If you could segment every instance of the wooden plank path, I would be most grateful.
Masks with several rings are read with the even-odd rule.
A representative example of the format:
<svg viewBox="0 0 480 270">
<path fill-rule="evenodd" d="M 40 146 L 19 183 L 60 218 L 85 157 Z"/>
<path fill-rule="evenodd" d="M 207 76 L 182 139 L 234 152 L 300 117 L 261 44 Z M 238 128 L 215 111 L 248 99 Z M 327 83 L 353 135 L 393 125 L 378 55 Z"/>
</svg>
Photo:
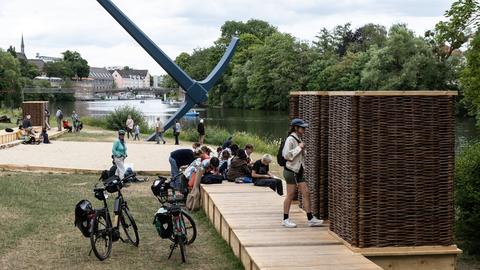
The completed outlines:
<svg viewBox="0 0 480 270">
<path fill-rule="evenodd" d="M 269 188 L 257 187 L 247 184 L 225 183 L 214 185 L 201 185 L 203 208 L 213 225 L 232 249 L 235 255 L 240 259 L 246 270 L 284 270 L 291 269 L 304 270 L 308 269 L 343 270 L 376 270 L 381 268 L 363 256 L 352 251 L 328 233 L 328 225 L 317 227 L 307 227 L 305 212 L 296 205 L 292 205 L 290 215 L 299 227 L 292 229 L 281 227 L 281 219 L 283 215 L 283 202 L 284 198 L 279 196 Z"/>
</svg>

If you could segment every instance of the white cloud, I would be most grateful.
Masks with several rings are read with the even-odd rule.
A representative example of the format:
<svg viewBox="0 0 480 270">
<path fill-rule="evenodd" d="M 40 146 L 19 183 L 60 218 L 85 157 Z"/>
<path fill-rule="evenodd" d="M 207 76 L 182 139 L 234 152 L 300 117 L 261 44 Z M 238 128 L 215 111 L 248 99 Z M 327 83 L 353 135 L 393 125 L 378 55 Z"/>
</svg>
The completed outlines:
<svg viewBox="0 0 480 270">
<path fill-rule="evenodd" d="M 350 22 L 357 27 L 370 22 L 381 24 L 388 27 L 394 23 L 404 22 L 419 35 L 442 19 L 444 11 L 451 5 L 452 1 L 446 0 L 390 0 L 386 1 L 374 0 L 281 0 L 245 1 L 233 0 L 220 1 L 208 0 L 183 0 L 165 1 L 143 0 L 114 0 L 114 3 L 173 59 L 182 51 L 192 52 L 195 48 L 210 46 L 219 35 L 221 25 L 227 20 L 246 20 L 253 18 L 265 20 L 278 27 L 280 31 L 288 32 L 302 40 L 312 40 L 322 27 L 331 28 L 336 25 Z M 92 66 L 128 65 L 136 68 L 148 68 L 154 74 L 164 73 L 158 65 L 96 1 L 60 0 L 0 0 L 0 47 L 5 49 L 11 44 L 20 49 L 20 34 L 24 32 L 27 56 L 34 58 L 36 52 L 46 55 L 57 56 L 67 49 L 79 51 L 89 62 Z"/>
</svg>

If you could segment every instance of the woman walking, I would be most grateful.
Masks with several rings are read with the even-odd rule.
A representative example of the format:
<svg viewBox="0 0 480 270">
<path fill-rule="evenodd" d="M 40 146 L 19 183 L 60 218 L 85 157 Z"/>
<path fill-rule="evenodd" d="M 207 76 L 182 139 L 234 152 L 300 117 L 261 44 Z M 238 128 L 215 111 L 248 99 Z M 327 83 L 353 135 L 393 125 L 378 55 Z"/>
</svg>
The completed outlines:
<svg viewBox="0 0 480 270">
<path fill-rule="evenodd" d="M 132 133 L 134 126 L 134 121 L 131 116 L 132 115 L 128 115 L 126 122 L 126 126 L 127 138 L 129 139 L 131 135 L 133 139 L 133 133 Z"/>
<path fill-rule="evenodd" d="M 290 207 L 295 195 L 295 190 L 297 186 L 302 195 L 304 208 L 307 213 L 307 222 L 309 226 L 318 226 L 322 224 L 324 220 L 320 220 L 313 216 L 311 210 L 310 193 L 303 177 L 305 156 L 306 153 L 304 144 L 301 139 L 305 132 L 305 129 L 309 126 L 301 119 L 293 119 L 291 123 L 291 128 L 288 137 L 286 138 L 284 147 L 282 151 L 282 155 L 286 161 L 283 174 L 287 184 L 287 194 L 284 201 L 284 215 L 282 225 L 288 228 L 295 228 L 297 225 L 289 219 L 289 213 Z"/>
<path fill-rule="evenodd" d="M 116 175 L 122 179 L 124 178 L 125 169 L 124 165 L 124 161 L 127 156 L 127 149 L 125 143 L 124 136 L 125 138 L 125 131 L 123 130 L 119 130 L 118 133 L 118 138 L 114 143 L 112 149 L 112 154 L 114 161 L 115 164 L 117 168 L 116 173 Z"/>
</svg>

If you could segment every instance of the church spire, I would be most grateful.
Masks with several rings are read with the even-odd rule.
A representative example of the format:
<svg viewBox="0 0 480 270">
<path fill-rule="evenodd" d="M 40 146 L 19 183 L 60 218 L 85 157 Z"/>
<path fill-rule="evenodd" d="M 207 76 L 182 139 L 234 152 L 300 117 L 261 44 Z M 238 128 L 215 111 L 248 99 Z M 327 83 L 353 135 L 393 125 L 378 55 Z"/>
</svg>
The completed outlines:
<svg viewBox="0 0 480 270">
<path fill-rule="evenodd" d="M 21 45 L 21 53 L 25 54 L 24 47 L 24 41 L 23 34 L 22 32 Z"/>
</svg>

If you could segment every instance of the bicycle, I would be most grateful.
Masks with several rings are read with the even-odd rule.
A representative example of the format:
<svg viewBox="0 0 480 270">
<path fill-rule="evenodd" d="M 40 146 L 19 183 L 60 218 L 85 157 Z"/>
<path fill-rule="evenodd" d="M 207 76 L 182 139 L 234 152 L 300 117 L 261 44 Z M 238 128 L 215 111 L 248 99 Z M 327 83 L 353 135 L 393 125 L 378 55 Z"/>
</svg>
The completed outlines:
<svg viewBox="0 0 480 270">
<path fill-rule="evenodd" d="M 191 244 L 195 241 L 197 234 L 196 224 L 191 216 L 184 207 L 186 194 L 182 188 L 176 188 L 171 185 L 173 181 L 167 183 L 166 178 L 159 177 L 159 179 L 154 181 L 151 188 L 154 195 L 161 204 L 161 206 L 156 213 L 154 219 L 153 223 L 156 227 L 161 238 L 169 238 L 172 242 L 168 259 L 170 259 L 174 251 L 178 246 L 180 249 L 182 261 L 185 264 L 187 255 L 186 246 Z"/>
<path fill-rule="evenodd" d="M 89 254 L 93 251 L 96 257 L 101 261 L 105 260 L 110 256 L 112 248 L 112 242 L 120 240 L 125 243 L 127 241 L 134 246 L 138 247 L 140 239 L 139 238 L 137 226 L 133 217 L 130 213 L 127 203 L 124 199 L 121 190 L 125 181 L 129 180 L 128 178 L 133 176 L 128 176 L 121 180 L 117 177 L 115 177 L 109 181 L 104 182 L 102 187 L 98 187 L 98 183 L 94 188 L 94 192 L 95 196 L 98 200 L 103 201 L 104 207 L 99 209 L 95 209 L 95 212 L 91 227 L 90 240 L 92 248 Z M 108 196 L 107 192 L 110 193 L 118 192 L 114 202 L 114 221 L 112 222 L 109 211 L 107 201 Z M 128 240 L 124 240 L 120 234 L 120 224 Z M 100 242 L 100 246 L 96 245 Z"/>
</svg>

